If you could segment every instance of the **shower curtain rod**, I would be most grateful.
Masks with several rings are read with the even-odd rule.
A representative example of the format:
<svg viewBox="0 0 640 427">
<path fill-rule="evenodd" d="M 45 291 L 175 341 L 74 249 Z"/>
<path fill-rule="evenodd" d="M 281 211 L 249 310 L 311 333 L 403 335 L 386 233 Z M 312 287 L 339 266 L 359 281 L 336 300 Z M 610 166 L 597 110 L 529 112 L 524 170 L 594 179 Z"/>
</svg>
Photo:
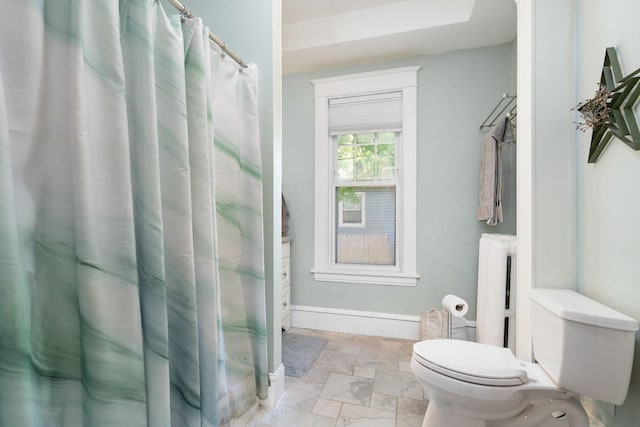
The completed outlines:
<svg viewBox="0 0 640 427">
<path fill-rule="evenodd" d="M 230 49 L 228 48 L 226 44 L 210 31 L 209 32 L 209 38 L 220 47 L 225 54 L 227 54 L 237 63 L 243 68 L 247 68 L 248 66 L 245 62 Z M 193 12 L 177 0 L 167 0 L 186 18 L 194 18 L 196 17 Z"/>
</svg>

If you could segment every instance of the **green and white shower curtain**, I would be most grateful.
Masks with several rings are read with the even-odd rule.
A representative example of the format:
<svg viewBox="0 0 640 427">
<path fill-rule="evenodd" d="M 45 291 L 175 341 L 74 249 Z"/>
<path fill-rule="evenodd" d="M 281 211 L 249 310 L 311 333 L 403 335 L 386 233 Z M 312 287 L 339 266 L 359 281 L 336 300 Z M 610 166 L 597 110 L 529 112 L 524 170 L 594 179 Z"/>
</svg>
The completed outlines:
<svg viewBox="0 0 640 427">
<path fill-rule="evenodd" d="M 170 17 L 152 0 L 0 0 L 0 187 L 0 427 L 69 426 L 223 426 L 253 407 L 267 392 L 261 169 L 255 67 L 242 70 L 210 45 L 208 31 L 199 20 Z"/>
</svg>

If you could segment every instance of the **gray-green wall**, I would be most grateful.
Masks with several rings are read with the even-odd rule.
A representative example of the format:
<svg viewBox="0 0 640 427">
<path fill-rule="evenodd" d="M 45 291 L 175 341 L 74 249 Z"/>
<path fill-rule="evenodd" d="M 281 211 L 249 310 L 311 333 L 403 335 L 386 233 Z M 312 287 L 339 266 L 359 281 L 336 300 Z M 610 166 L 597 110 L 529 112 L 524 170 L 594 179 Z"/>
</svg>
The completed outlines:
<svg viewBox="0 0 640 427">
<path fill-rule="evenodd" d="M 640 198 L 638 190 L 640 179 L 640 152 L 633 151 L 617 140 L 613 139 L 595 164 L 586 164 L 591 131 L 583 134 L 578 132 L 577 160 L 578 264 L 578 290 L 593 298 L 640 320 Z M 582 0 L 577 2 L 577 83 L 578 101 L 592 97 L 600 78 L 606 47 L 616 47 L 625 75 L 640 68 L 639 30 L 640 3 L 636 0 Z M 640 335 L 636 334 L 635 359 L 630 388 L 625 404 L 617 410 L 614 418 L 603 407 L 599 406 L 599 415 L 609 427 L 628 427 L 640 425 Z M 553 78 L 553 73 L 549 73 L 549 78 Z"/>
<path fill-rule="evenodd" d="M 504 208 L 505 222 L 494 228 L 476 220 L 479 174 L 479 150 L 484 131 L 479 131 L 479 126 L 505 92 L 512 93 L 515 83 L 513 64 L 515 51 L 513 43 L 495 46 L 413 58 L 385 63 L 285 76 L 283 80 L 283 191 L 290 212 L 289 235 L 293 237 L 291 261 L 292 305 L 298 305 L 415 315 L 438 305 L 445 294 L 455 293 L 470 303 L 469 319 L 475 318 L 478 253 L 478 245 L 481 232 L 515 233 L 515 146 L 504 148 Z M 310 270 L 313 266 L 314 226 L 314 88 L 310 79 L 403 66 L 421 65 L 418 75 L 418 188 L 417 260 L 420 277 L 417 287 L 407 287 L 315 282 Z"/>
</svg>

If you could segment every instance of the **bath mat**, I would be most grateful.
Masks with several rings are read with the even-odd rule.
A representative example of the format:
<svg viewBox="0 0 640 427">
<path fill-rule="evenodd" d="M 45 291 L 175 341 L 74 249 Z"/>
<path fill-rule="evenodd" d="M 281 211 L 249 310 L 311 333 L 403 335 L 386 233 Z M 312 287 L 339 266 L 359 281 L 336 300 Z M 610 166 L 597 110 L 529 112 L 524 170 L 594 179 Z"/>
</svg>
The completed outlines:
<svg viewBox="0 0 640 427">
<path fill-rule="evenodd" d="M 282 354 L 283 364 L 285 368 L 285 375 L 295 377 L 301 378 L 307 373 L 311 366 L 315 361 L 326 344 L 327 340 L 318 336 L 301 335 L 284 332 L 282 340 Z"/>
</svg>

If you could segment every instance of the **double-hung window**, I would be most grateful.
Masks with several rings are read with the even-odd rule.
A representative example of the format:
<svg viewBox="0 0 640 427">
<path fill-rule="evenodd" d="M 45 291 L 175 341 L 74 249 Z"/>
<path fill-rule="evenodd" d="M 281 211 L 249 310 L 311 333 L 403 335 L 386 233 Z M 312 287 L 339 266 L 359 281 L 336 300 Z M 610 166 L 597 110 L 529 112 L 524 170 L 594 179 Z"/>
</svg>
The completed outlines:
<svg viewBox="0 0 640 427">
<path fill-rule="evenodd" d="M 417 66 L 315 80 L 315 182 L 314 278 L 319 281 L 415 286 L 418 275 L 416 269 L 416 166 Z"/>
</svg>

